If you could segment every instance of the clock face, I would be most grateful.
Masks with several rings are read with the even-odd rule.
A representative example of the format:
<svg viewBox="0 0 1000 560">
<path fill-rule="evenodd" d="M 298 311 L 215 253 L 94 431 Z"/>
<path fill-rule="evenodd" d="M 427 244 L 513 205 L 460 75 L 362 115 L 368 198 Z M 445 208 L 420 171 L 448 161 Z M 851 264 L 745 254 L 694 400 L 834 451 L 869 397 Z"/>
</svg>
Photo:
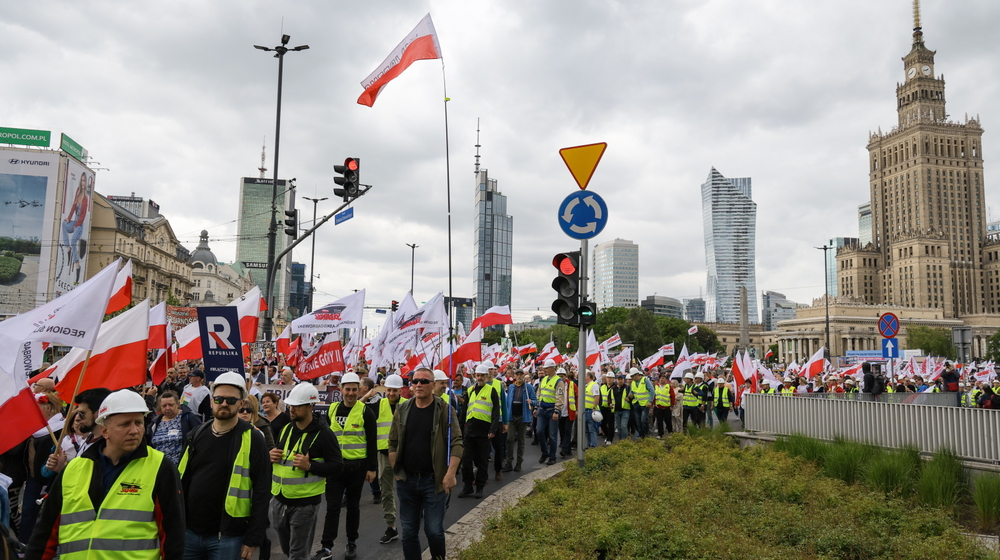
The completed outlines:
<svg viewBox="0 0 1000 560">
<path fill-rule="evenodd" d="M 931 67 L 928 65 L 923 65 L 922 69 L 921 70 L 924 76 L 930 76 L 931 72 Z"/>
<path fill-rule="evenodd" d="M 916 74 L 916 69 L 915 67 L 911 67 L 907 72 L 907 76 L 912 79 Z"/>
</svg>

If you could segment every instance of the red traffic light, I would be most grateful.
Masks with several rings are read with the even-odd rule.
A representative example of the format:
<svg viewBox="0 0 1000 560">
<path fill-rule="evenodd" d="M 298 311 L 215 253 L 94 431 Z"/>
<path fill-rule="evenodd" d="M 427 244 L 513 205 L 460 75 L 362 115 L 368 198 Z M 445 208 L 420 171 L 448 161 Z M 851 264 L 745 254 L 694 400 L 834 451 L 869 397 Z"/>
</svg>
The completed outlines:
<svg viewBox="0 0 1000 560">
<path fill-rule="evenodd" d="M 575 274 L 577 271 L 577 264 L 571 256 L 566 254 L 560 254 L 553 258 L 553 266 L 558 269 L 560 273 L 567 276 Z"/>
<path fill-rule="evenodd" d="M 358 170 L 359 166 L 358 162 L 353 158 L 347 158 L 345 161 L 345 166 L 349 170 L 354 171 Z"/>
</svg>

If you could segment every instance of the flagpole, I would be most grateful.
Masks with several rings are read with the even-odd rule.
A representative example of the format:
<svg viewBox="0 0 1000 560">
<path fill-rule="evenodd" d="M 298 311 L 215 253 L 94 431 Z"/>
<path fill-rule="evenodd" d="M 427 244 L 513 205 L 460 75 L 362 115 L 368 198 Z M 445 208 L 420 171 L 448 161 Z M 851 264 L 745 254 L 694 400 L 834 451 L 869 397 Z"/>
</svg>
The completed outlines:
<svg viewBox="0 0 1000 560">
<path fill-rule="evenodd" d="M 75 399 L 78 394 L 92 354 L 92 350 L 88 350 L 86 355 L 80 375 L 78 378 L 76 385 L 69 401 L 69 408 L 67 414 L 68 424 L 71 428 L 72 422 L 68 420 L 73 416 L 77 407 L 75 403 Z M 65 436 L 67 424 L 64 424 L 58 439 L 60 441 Z M 99 411 L 91 411 L 95 414 Z"/>
<path fill-rule="evenodd" d="M 454 306 L 453 289 L 452 242 L 451 209 L 450 174 L 450 155 L 449 132 L 447 104 L 450 99 L 447 97 L 446 77 L 444 60 L 441 56 L 442 73 L 443 95 L 446 159 L 447 222 L 448 234 L 448 249 L 449 303 L 448 307 L 449 329 L 449 349 L 451 353 L 448 367 L 449 389 L 452 389 L 455 366 L 453 356 L 454 349 L 453 334 L 453 310 Z M 449 397 L 448 420 L 448 462 L 450 466 L 451 449 L 452 423 L 451 400 Z"/>
</svg>

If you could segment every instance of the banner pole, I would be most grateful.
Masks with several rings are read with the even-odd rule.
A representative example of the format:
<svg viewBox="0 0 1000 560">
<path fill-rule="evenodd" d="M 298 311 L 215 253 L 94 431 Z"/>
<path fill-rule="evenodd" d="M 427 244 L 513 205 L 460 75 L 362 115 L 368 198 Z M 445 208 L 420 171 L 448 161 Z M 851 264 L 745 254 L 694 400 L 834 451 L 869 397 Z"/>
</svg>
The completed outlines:
<svg viewBox="0 0 1000 560">
<path fill-rule="evenodd" d="M 92 354 L 92 350 L 88 350 L 85 359 L 81 372 L 73 392 L 69 401 L 69 407 L 66 418 L 67 422 L 63 427 L 57 442 L 57 447 L 59 446 L 58 442 L 65 436 L 67 425 L 72 426 L 71 419 L 77 408 L 75 403 L 75 399 L 78 394 L 88 367 L 90 358 Z M 98 411 L 91 411 L 96 415 Z"/>
</svg>

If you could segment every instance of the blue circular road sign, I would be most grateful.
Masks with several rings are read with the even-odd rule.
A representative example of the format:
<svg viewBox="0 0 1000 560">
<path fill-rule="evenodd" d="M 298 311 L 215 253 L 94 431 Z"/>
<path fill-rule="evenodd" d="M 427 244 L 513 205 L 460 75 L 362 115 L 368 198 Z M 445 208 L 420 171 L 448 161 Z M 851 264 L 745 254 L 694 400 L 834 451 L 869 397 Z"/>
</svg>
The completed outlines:
<svg viewBox="0 0 1000 560">
<path fill-rule="evenodd" d="M 895 338 L 900 329 L 900 323 L 898 317 L 892 313 L 884 313 L 879 317 L 878 328 L 881 335 L 885 338 Z"/>
<path fill-rule="evenodd" d="M 608 211 L 607 206 L 601 197 L 593 191 L 575 191 L 565 198 L 558 210 L 558 221 L 561 228 L 569 237 L 580 240 L 594 238 L 604 229 L 608 220 Z"/>
</svg>

